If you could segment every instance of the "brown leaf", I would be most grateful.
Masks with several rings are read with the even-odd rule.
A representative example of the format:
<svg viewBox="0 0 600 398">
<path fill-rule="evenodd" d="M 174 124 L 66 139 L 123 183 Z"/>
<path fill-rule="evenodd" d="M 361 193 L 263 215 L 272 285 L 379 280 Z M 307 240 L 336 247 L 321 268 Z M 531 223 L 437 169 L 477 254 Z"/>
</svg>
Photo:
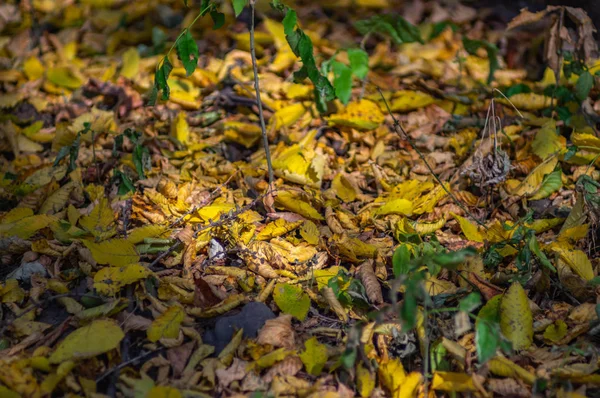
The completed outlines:
<svg viewBox="0 0 600 398">
<path fill-rule="evenodd" d="M 219 386 L 222 388 L 227 388 L 232 382 L 236 381 L 240 381 L 246 376 L 247 372 L 247 368 L 248 362 L 242 360 L 238 358 L 234 358 L 232 364 L 228 368 L 224 369 L 218 369 L 214 372 L 219 381 Z"/>
<path fill-rule="evenodd" d="M 358 271 L 358 275 L 364 286 L 368 299 L 374 304 L 383 304 L 383 298 L 381 286 L 374 272 L 373 267 L 374 260 L 367 260 L 360 266 Z"/>
<path fill-rule="evenodd" d="M 499 294 L 503 294 L 503 289 L 500 288 L 486 281 L 480 276 L 473 272 L 468 272 L 468 280 L 476 286 L 487 301 L 493 297 Z"/>
<path fill-rule="evenodd" d="M 191 341 L 178 347 L 170 348 L 167 352 L 167 358 L 171 364 L 173 371 L 173 376 L 177 378 L 181 375 L 186 365 L 188 360 L 194 349 L 196 343 L 195 341 Z"/>
<path fill-rule="evenodd" d="M 213 287 L 208 283 L 201 277 L 195 277 L 194 280 L 195 289 L 194 294 L 194 305 L 203 309 L 205 309 L 216 305 L 222 301 L 213 291 Z"/>
<path fill-rule="evenodd" d="M 294 330 L 292 327 L 292 316 L 288 314 L 282 314 L 277 318 L 266 321 L 264 326 L 260 330 L 256 341 L 261 344 L 269 344 L 275 347 L 282 347 L 292 349 L 295 347 L 295 335 Z"/>
<path fill-rule="evenodd" d="M 288 356 L 281 361 L 277 363 L 269 369 L 263 378 L 266 382 L 270 383 L 274 377 L 279 376 L 294 376 L 302 369 L 303 365 L 302 360 L 297 356 Z"/>
</svg>

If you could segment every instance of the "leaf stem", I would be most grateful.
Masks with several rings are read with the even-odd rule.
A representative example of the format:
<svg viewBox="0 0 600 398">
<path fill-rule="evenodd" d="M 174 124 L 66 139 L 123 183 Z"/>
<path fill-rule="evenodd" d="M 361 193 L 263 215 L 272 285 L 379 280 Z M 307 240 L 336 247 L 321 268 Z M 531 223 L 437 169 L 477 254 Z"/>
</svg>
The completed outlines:
<svg viewBox="0 0 600 398">
<path fill-rule="evenodd" d="M 213 3 L 209 3 L 207 7 L 200 11 L 188 26 L 182 30 L 168 51 L 164 58 L 168 58 L 173 50 L 176 46 L 178 42 L 186 33 L 188 31 L 193 27 L 200 17 L 204 16 L 208 10 L 209 10 Z M 158 70 L 158 66 L 162 62 L 158 62 L 155 69 Z"/>
<path fill-rule="evenodd" d="M 268 138 L 264 118 L 262 102 L 260 93 L 260 89 L 256 54 L 255 47 L 255 36 L 254 32 L 255 24 L 255 0 L 250 0 L 251 15 L 250 30 L 250 49 L 252 61 L 257 105 L 258 107 L 260 124 L 264 148 L 267 162 L 269 186 L 272 187 L 274 182 L 274 176 Z"/>
</svg>

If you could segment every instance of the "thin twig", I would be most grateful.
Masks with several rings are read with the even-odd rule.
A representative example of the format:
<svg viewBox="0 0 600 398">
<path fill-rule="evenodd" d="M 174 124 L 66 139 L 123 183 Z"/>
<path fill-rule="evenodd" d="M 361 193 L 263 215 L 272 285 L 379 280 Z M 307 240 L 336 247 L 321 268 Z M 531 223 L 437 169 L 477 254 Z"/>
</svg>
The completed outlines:
<svg viewBox="0 0 600 398">
<path fill-rule="evenodd" d="M 255 49 L 255 36 L 254 32 L 255 24 L 255 4 L 256 0 L 250 0 L 251 15 L 250 30 L 250 50 L 251 54 L 254 78 L 256 97 L 259 114 L 259 117 L 264 148 L 267 162 L 268 172 L 269 186 L 272 187 L 274 182 L 274 176 L 272 162 L 270 153 L 269 143 L 264 118 L 262 101 L 261 99 L 258 72 L 257 61 Z"/>
<path fill-rule="evenodd" d="M 120 364 L 112 368 L 100 376 L 96 379 L 96 383 L 98 383 L 116 371 L 119 371 L 129 365 L 136 362 L 146 358 L 153 354 L 158 353 L 164 351 L 167 347 L 162 347 L 156 350 L 147 352 Z"/>
<path fill-rule="evenodd" d="M 455 196 L 444 184 L 434 171 L 426 159 L 423 153 L 418 149 L 400 123 L 393 114 L 389 105 L 379 86 L 375 85 L 386 107 L 389 114 L 392 118 L 394 122 L 394 130 L 401 139 L 404 138 L 417 153 L 428 169 L 431 174 L 444 190 L 451 198 L 456 205 L 468 215 L 478 224 L 487 230 L 488 228 L 485 224 L 475 217 Z M 398 131 L 398 127 L 402 133 L 402 134 Z"/>
<path fill-rule="evenodd" d="M 223 215 L 217 221 L 211 221 L 207 224 L 197 229 L 193 234 L 193 238 L 196 238 L 200 233 L 212 228 L 223 226 L 227 223 L 235 220 L 238 216 L 254 207 L 260 200 L 273 192 L 270 188 L 269 190 L 263 194 L 258 196 L 251 202 L 247 205 L 241 208 Z M 155 258 L 149 266 L 151 269 L 157 265 L 160 261 L 162 259 L 177 249 L 183 242 L 178 240 L 165 251 Z"/>
</svg>

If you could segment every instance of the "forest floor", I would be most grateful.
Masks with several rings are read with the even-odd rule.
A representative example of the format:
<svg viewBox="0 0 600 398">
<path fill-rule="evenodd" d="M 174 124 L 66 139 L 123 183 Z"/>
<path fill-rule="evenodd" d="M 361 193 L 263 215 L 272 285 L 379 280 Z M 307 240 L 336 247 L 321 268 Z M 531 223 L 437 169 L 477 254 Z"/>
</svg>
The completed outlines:
<svg viewBox="0 0 600 398">
<path fill-rule="evenodd" d="M 253 5 L 243 0 L 217 2 L 86 0 L 80 2 L 36 0 L 0 4 L 0 397 L 82 396 L 187 397 L 316 397 L 545 396 L 578 397 L 600 395 L 599 349 L 600 183 L 600 66 L 592 22 L 581 9 L 553 6 L 534 14 L 524 11 L 508 24 L 491 11 L 448 1 L 343 0 L 256 4 L 255 36 L 251 39 Z"/>
</svg>

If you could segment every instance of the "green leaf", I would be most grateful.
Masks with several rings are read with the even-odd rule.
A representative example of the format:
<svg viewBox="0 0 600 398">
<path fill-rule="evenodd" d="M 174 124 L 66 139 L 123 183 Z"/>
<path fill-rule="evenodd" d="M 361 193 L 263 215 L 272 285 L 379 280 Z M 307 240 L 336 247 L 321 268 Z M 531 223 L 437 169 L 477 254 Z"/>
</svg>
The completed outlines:
<svg viewBox="0 0 600 398">
<path fill-rule="evenodd" d="M 282 312 L 289 314 L 300 320 L 304 320 L 310 307 L 310 297 L 304 292 L 302 287 L 297 285 L 292 285 L 285 283 L 278 283 L 274 289 L 273 296 L 275 302 Z"/>
<path fill-rule="evenodd" d="M 327 351 L 327 347 L 323 344 L 319 343 L 316 337 L 312 337 L 304 343 L 305 350 L 301 353 L 299 355 L 308 373 L 317 377 L 321 372 L 328 359 Z"/>
<path fill-rule="evenodd" d="M 559 190 L 562 186 L 562 171 L 559 169 L 545 176 L 539 189 L 530 199 L 535 200 L 543 199 L 549 196 L 553 193 Z"/>
<path fill-rule="evenodd" d="M 156 97 L 159 92 L 163 92 L 162 93 L 161 99 L 165 101 L 169 99 L 170 95 L 170 89 L 167 80 L 173 68 L 172 64 L 170 62 L 167 57 L 164 57 L 160 66 L 155 74 L 155 80 L 153 89 L 153 93 L 151 96 L 150 104 L 154 105 Z M 154 101 L 151 100 L 154 99 Z"/>
<path fill-rule="evenodd" d="M 433 24 L 432 31 L 429 37 L 429 41 L 437 37 L 448 27 L 450 27 L 453 32 L 455 32 L 460 28 L 455 23 L 447 21 L 444 21 Z"/>
<path fill-rule="evenodd" d="M 590 91 L 594 85 L 594 78 L 589 71 L 584 71 L 579 77 L 576 83 L 575 88 L 575 92 L 577 97 L 580 101 L 584 101 L 588 96 Z"/>
<path fill-rule="evenodd" d="M 347 369 L 353 369 L 356 361 L 357 356 L 357 352 L 356 348 L 350 347 L 348 347 L 343 353 L 340 359 L 341 362 L 343 367 Z"/>
<path fill-rule="evenodd" d="M 392 258 L 393 270 L 394 275 L 396 278 L 402 275 L 408 274 L 409 270 L 410 262 L 410 252 L 407 245 L 402 244 L 395 250 Z"/>
<path fill-rule="evenodd" d="M 481 296 L 478 292 L 473 292 L 468 295 L 459 301 L 459 310 L 469 313 L 481 305 Z"/>
<path fill-rule="evenodd" d="M 315 99 L 320 112 L 326 111 L 326 102 L 335 99 L 335 92 L 333 87 L 327 78 L 321 73 L 317 67 L 313 52 L 313 45 L 311 39 L 302 30 L 297 27 L 297 17 L 295 11 L 288 9 L 283 20 L 284 32 L 289 45 L 296 56 L 300 57 L 303 64 L 302 68 L 298 71 L 294 73 L 294 81 L 300 81 L 307 77 L 310 79 L 314 86 Z"/>
<path fill-rule="evenodd" d="M 453 268 L 465 262 L 467 258 L 471 257 L 477 253 L 475 249 L 471 247 L 467 247 L 467 248 L 452 252 L 442 253 L 435 254 L 432 258 L 433 262 L 445 268 Z"/>
<path fill-rule="evenodd" d="M 295 28 L 297 23 L 297 16 L 296 12 L 292 9 L 288 9 L 282 21 L 283 26 L 285 35 L 289 35 L 293 34 Z"/>
<path fill-rule="evenodd" d="M 469 54 L 476 55 L 477 50 L 482 47 L 486 50 L 490 64 L 490 68 L 487 83 L 490 84 L 493 80 L 495 71 L 500 67 L 498 60 L 498 48 L 494 45 L 486 41 L 480 40 L 473 40 L 463 37 L 463 45 L 465 49 Z"/>
<path fill-rule="evenodd" d="M 530 93 L 532 92 L 531 88 L 528 85 L 521 83 L 513 85 L 506 90 L 505 95 L 510 98 L 512 96 L 517 94 L 526 93 Z"/>
<path fill-rule="evenodd" d="M 531 252 L 535 254 L 543 265 L 553 272 L 557 272 L 556 268 L 552 264 L 546 256 L 540 249 L 539 244 L 534 234 L 529 238 L 528 245 Z"/>
<path fill-rule="evenodd" d="M 118 170 L 115 170 L 114 175 L 115 173 L 115 176 L 118 181 L 119 188 L 118 189 L 118 195 L 124 195 L 130 192 L 134 192 L 137 190 L 136 189 L 131 180 L 127 175 Z"/>
<path fill-rule="evenodd" d="M 149 151 L 147 147 L 139 144 L 135 145 L 132 155 L 132 160 L 136 168 L 136 170 L 140 179 L 145 179 L 145 175 L 144 170 L 146 167 L 146 165 L 150 163 L 150 155 Z"/>
<path fill-rule="evenodd" d="M 351 97 L 352 85 L 352 72 L 351 68 L 340 62 L 335 61 L 332 63 L 332 67 L 334 75 L 334 86 L 336 95 L 344 105 L 348 104 Z"/>
<path fill-rule="evenodd" d="M 177 42 L 176 48 L 178 56 L 182 63 L 186 71 L 186 76 L 192 75 L 197 66 L 199 53 L 198 48 L 196 42 L 193 38 L 190 31 L 186 30 L 185 34 L 181 37 L 179 39 Z"/>
<path fill-rule="evenodd" d="M 211 18 L 213 21 L 213 30 L 217 30 L 223 26 L 225 22 L 225 18 L 224 14 L 215 10 L 211 10 L 210 13 Z"/>
<path fill-rule="evenodd" d="M 355 28 L 363 35 L 373 33 L 388 34 L 396 44 L 415 42 L 423 43 L 420 33 L 417 27 L 413 25 L 400 16 L 399 15 L 378 15 L 374 16 L 369 19 L 359 21 L 354 24 Z"/>
<path fill-rule="evenodd" d="M 349 59 L 350 63 L 350 67 L 352 71 L 352 74 L 362 80 L 366 77 L 369 69 L 368 62 L 368 54 L 364 50 L 360 49 L 348 49 L 347 52 Z"/>
<path fill-rule="evenodd" d="M 232 0 L 232 3 L 236 19 L 239 15 L 240 15 L 246 5 L 247 1 L 248 0 Z"/>
<path fill-rule="evenodd" d="M 476 323 L 476 328 L 475 341 L 479 364 L 482 364 L 495 356 L 496 352 L 500 345 L 500 338 L 498 330 L 498 325 L 488 320 L 481 320 Z"/>
<path fill-rule="evenodd" d="M 416 324 L 417 305 L 418 283 L 414 281 L 409 279 L 405 286 L 405 291 L 402 304 L 400 308 L 399 317 L 401 321 L 403 331 L 409 331 L 413 329 Z"/>
</svg>

